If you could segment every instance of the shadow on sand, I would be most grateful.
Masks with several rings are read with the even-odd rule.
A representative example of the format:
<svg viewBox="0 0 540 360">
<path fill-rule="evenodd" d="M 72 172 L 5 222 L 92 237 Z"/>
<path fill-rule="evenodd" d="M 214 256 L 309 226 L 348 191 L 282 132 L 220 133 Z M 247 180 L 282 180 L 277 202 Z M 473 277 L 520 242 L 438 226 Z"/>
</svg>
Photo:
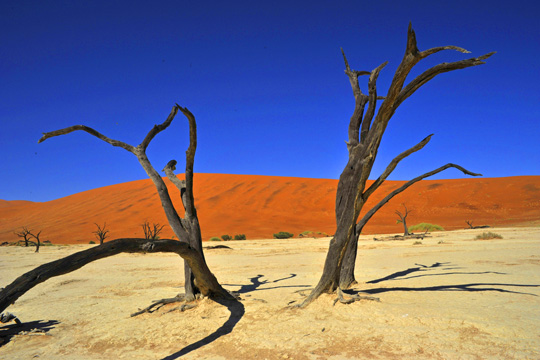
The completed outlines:
<svg viewBox="0 0 540 360">
<path fill-rule="evenodd" d="M 229 309 L 230 315 L 226 322 L 211 334 L 200 340 L 187 346 L 175 353 L 162 358 L 162 360 L 172 360 L 177 359 L 191 352 L 211 343 L 219 338 L 232 332 L 237 323 L 239 322 L 245 313 L 245 307 L 239 300 L 213 300 Z M 267 280 L 260 281 L 260 279 L 265 276 L 260 274 L 249 279 L 251 284 L 221 284 L 224 286 L 240 286 L 239 290 L 233 292 L 233 294 L 244 294 L 259 290 L 264 290 L 288 287 L 309 287 L 309 285 L 295 285 L 277 286 L 261 289 L 259 288 L 263 285 L 274 283 L 291 279 L 297 276 L 296 274 L 290 274 L 289 276 L 279 279 L 271 281 Z"/>
<path fill-rule="evenodd" d="M 374 288 L 362 290 L 350 290 L 344 291 L 350 294 L 364 293 L 365 294 L 376 294 L 395 291 L 461 291 L 476 292 L 489 291 L 537 296 L 539 295 L 513 290 L 509 290 L 501 287 L 508 287 L 527 288 L 540 287 L 540 285 L 528 284 L 492 283 L 471 283 L 465 284 L 442 285 L 425 287 L 394 287 Z M 367 282 L 367 284 L 374 284 L 386 281 L 405 280 L 419 277 L 432 276 L 461 275 L 475 275 L 490 274 L 507 275 L 507 273 L 489 271 L 479 272 L 453 271 L 464 268 L 447 263 L 437 262 L 429 266 L 419 264 L 415 267 L 393 273 L 385 277 L 373 280 Z M 414 273 L 424 273 L 419 275 L 407 276 Z M 444 271 L 437 273 L 430 272 L 434 270 Z"/>
<path fill-rule="evenodd" d="M 23 333 L 38 334 L 44 334 L 55 327 L 60 321 L 52 320 L 47 321 L 39 320 L 18 324 L 13 324 L 0 327 L 0 347 L 1 347 L 8 343 L 14 336 L 19 335 L 23 335 Z"/>
</svg>

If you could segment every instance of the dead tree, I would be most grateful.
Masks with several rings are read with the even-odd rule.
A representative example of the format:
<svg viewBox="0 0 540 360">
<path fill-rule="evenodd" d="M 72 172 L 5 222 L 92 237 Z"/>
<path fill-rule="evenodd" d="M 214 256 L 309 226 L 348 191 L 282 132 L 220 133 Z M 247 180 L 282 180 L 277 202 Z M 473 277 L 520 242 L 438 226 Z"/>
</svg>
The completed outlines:
<svg viewBox="0 0 540 360">
<path fill-rule="evenodd" d="M 154 241 L 155 240 L 159 239 L 159 235 L 164 227 L 166 225 L 161 225 L 161 227 L 159 223 L 153 223 L 151 227 L 150 222 L 146 221 L 140 226 L 142 226 L 145 237 L 145 239 Z"/>
<path fill-rule="evenodd" d="M 366 183 L 376 158 L 380 143 L 389 121 L 401 103 L 414 93 L 422 86 L 439 74 L 482 64 L 494 53 L 464 60 L 436 65 L 423 72 L 405 86 L 405 81 L 412 68 L 422 59 L 444 50 L 456 50 L 463 53 L 470 53 L 466 50 L 455 46 L 437 47 L 422 51 L 418 50 L 415 32 L 409 24 L 405 54 L 394 75 L 386 96 L 378 96 L 376 84 L 380 71 L 387 65 L 387 61 L 371 71 L 357 71 L 351 69 L 342 49 L 345 66 L 345 72 L 349 79 L 355 99 L 355 108 L 349 123 L 347 147 L 349 155 L 348 162 L 339 179 L 337 190 L 335 211 L 336 221 L 336 232 L 330 243 L 321 278 L 316 286 L 300 306 L 306 306 L 323 293 L 337 293 L 341 302 L 350 302 L 343 298 L 341 290 L 349 287 L 356 282 L 354 276 L 358 238 L 364 226 L 375 213 L 394 196 L 400 193 L 416 182 L 452 167 L 460 170 L 467 175 L 476 176 L 480 175 L 469 171 L 458 165 L 448 164 L 411 180 L 389 194 L 369 211 L 358 221 L 362 208 L 368 199 L 383 183 L 402 159 L 423 148 L 432 139 L 430 135 L 411 148 L 403 152 L 393 159 L 383 173 L 367 188 Z M 368 95 L 362 92 L 359 85 L 359 76 L 369 76 L 368 85 Z M 376 112 L 378 100 L 383 101 Z"/>
<path fill-rule="evenodd" d="M 35 252 L 37 253 L 39 252 L 40 244 L 40 235 L 42 231 L 40 231 L 36 234 L 30 233 L 31 236 L 36 240 L 35 245 L 36 245 L 36 249 Z"/>
<path fill-rule="evenodd" d="M 106 230 L 106 224 L 105 222 L 102 228 L 99 224 L 95 223 L 97 230 L 93 232 L 98 240 L 99 240 L 99 244 L 102 245 L 107 237 L 108 237 L 109 230 Z"/>
<path fill-rule="evenodd" d="M 17 232 L 14 232 L 16 236 L 23 238 L 25 243 L 25 247 L 28 247 L 29 245 L 29 239 L 31 235 L 31 229 L 30 231 L 27 227 L 23 227 L 21 231 Z"/>
<path fill-rule="evenodd" d="M 0 290 L 0 312 L 31 288 L 51 277 L 68 273 L 77 269 L 92 261 L 124 252 L 130 253 L 137 252 L 141 253 L 150 252 L 169 252 L 176 253 L 184 259 L 186 267 L 190 269 L 188 276 L 191 281 L 186 281 L 186 295 L 179 294 L 175 299 L 188 301 L 194 299 L 196 294 L 213 298 L 236 300 L 233 296 L 222 287 L 210 270 L 204 258 L 195 208 L 193 193 L 193 168 L 196 145 L 196 128 L 195 117 L 187 108 L 183 108 L 176 104 L 167 118 L 162 124 L 154 126 L 138 146 L 133 146 L 120 141 L 111 139 L 91 128 L 83 125 L 77 125 L 51 132 L 44 133 L 40 143 L 52 137 L 63 135 L 79 130 L 84 131 L 116 147 L 122 148 L 135 155 L 146 172 L 155 185 L 170 226 L 179 240 L 161 240 L 151 241 L 144 239 L 117 239 L 96 247 L 76 253 L 64 258 L 41 266 L 19 277 L 11 284 Z M 185 217 L 181 218 L 174 207 L 167 188 L 162 178 L 149 161 L 146 154 L 146 149 L 154 137 L 170 125 L 178 111 L 182 112 L 189 121 L 190 129 L 190 144 L 186 154 L 186 180 L 181 182 L 182 186 L 181 191 L 186 210 Z M 171 161 L 168 166 L 167 176 L 176 178 L 172 172 L 174 167 L 169 165 L 177 161 Z M 196 279 L 196 288 L 191 279 Z M 167 303 L 171 299 L 162 299 Z M 199 240 L 198 244 L 193 240 Z"/>
<path fill-rule="evenodd" d="M 466 221 L 466 222 L 469 227 L 469 229 L 475 229 L 490 228 L 490 226 L 488 225 L 477 226 L 473 226 L 473 222 L 471 221 Z"/>
<path fill-rule="evenodd" d="M 398 218 L 397 223 L 402 223 L 404 227 L 404 235 L 402 236 L 407 236 L 410 234 L 407 227 L 406 220 L 407 217 L 410 212 L 405 205 L 406 204 L 402 204 L 405 210 L 404 214 L 397 210 L 394 212 L 398 215 L 399 219 Z"/>
</svg>

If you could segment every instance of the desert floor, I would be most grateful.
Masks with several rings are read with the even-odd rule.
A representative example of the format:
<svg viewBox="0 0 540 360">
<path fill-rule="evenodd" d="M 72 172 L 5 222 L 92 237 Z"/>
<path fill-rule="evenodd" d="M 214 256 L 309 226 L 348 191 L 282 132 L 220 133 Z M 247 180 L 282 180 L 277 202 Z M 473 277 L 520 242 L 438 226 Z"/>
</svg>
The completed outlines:
<svg viewBox="0 0 540 360">
<path fill-rule="evenodd" d="M 315 285 L 321 273 L 329 239 L 305 239 L 234 241 L 223 243 L 233 248 L 206 250 L 207 260 L 213 272 L 227 289 L 239 292 L 243 300 L 240 305 L 226 307 L 207 299 L 201 300 L 196 308 L 184 312 L 171 311 L 173 304 L 152 313 L 130 318 L 131 313 L 150 304 L 152 300 L 173 296 L 182 290 L 182 261 L 175 255 L 119 255 L 94 262 L 73 273 L 51 279 L 32 289 L 6 310 L 17 315 L 24 323 L 23 328 L 11 324 L 0 327 L 0 359 L 7 359 L 394 359 L 540 359 L 540 228 L 489 228 L 503 236 L 502 240 L 474 240 L 475 235 L 486 230 L 464 230 L 436 233 L 414 246 L 415 240 L 383 242 L 374 242 L 372 236 L 361 236 L 356 272 L 358 288 L 380 298 L 380 302 L 366 300 L 347 305 L 333 303 L 334 295 L 324 295 L 305 309 L 294 308 L 303 298 L 300 291 Z M 45 246 L 37 255 L 32 248 L 0 247 L 0 286 L 5 286 L 25 272 L 37 266 L 86 248 L 91 245 Z"/>
</svg>

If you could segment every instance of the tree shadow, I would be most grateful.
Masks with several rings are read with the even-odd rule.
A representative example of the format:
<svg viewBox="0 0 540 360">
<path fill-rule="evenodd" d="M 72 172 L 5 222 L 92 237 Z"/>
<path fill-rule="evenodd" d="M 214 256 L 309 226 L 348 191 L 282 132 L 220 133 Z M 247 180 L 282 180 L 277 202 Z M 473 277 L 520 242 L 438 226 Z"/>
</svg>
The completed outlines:
<svg viewBox="0 0 540 360">
<path fill-rule="evenodd" d="M 367 294 L 376 294 L 395 291 L 459 291 L 478 292 L 489 291 L 537 296 L 536 294 L 513 290 L 504 289 L 500 287 L 506 287 L 527 288 L 540 287 L 540 285 L 530 284 L 489 283 L 470 283 L 468 284 L 463 284 L 443 285 L 423 287 L 400 287 L 374 288 L 361 290 L 355 289 L 344 291 L 350 294 L 356 294 L 360 293 Z M 430 276 L 461 275 L 473 275 L 490 274 L 507 275 L 507 273 L 490 271 L 478 272 L 457 271 L 438 273 L 432 273 L 431 270 L 440 270 L 447 271 L 459 269 L 464 269 L 447 262 L 443 263 L 437 262 L 429 266 L 420 264 L 414 264 L 418 266 L 404 270 L 396 272 L 384 277 L 366 282 L 368 284 L 374 284 L 386 281 L 390 281 L 403 280 L 421 277 Z M 419 272 L 429 272 L 431 273 L 409 276 L 407 275 Z"/>
<path fill-rule="evenodd" d="M 471 283 L 468 284 L 443 285 L 426 287 L 401 287 L 381 288 L 377 288 L 361 290 L 342 290 L 345 292 L 351 294 L 376 294 L 395 291 L 415 291 L 419 292 L 424 291 L 462 291 L 475 292 L 492 291 L 504 293 L 522 294 L 524 295 L 539 296 L 535 294 L 498 288 L 499 286 L 512 287 L 540 287 L 540 285 L 528 284 L 517 284 L 495 283 Z M 485 286 L 491 286 L 486 288 Z"/>
<path fill-rule="evenodd" d="M 225 323 L 218 328 L 215 332 L 198 341 L 187 346 L 175 353 L 162 358 L 162 360 L 172 360 L 177 359 L 191 352 L 211 343 L 220 337 L 231 333 L 234 328 L 243 316 L 245 313 L 245 307 L 239 300 L 231 300 L 215 299 L 214 301 L 222 305 L 227 307 L 230 312 L 230 316 Z"/>
<path fill-rule="evenodd" d="M 55 325 L 59 324 L 59 321 L 53 320 L 45 321 L 41 320 L 17 324 L 13 324 L 0 327 L 0 347 L 1 347 L 8 343 L 14 336 L 19 335 L 23 335 L 23 333 L 46 333 L 52 329 L 53 329 Z"/>
<path fill-rule="evenodd" d="M 243 316 L 245 313 L 245 307 L 239 300 L 231 300 L 215 299 L 214 301 L 222 305 L 227 307 L 230 312 L 230 316 L 224 324 L 211 334 L 200 340 L 187 346 L 175 353 L 162 358 L 162 360 L 172 360 L 177 359 L 191 352 L 209 344 L 221 337 L 230 333 Z M 259 290 L 265 290 L 288 287 L 310 287 L 310 285 L 300 285 L 278 286 L 260 289 L 260 286 L 283 281 L 294 278 L 298 274 L 290 274 L 289 276 L 275 280 L 260 280 L 265 276 L 260 274 L 253 277 L 249 278 L 250 284 L 222 284 L 222 286 L 240 286 L 240 290 L 231 292 L 236 295 L 243 294 Z"/>
<path fill-rule="evenodd" d="M 369 284 L 373 284 L 385 281 L 392 280 L 401 280 L 427 276 L 458 275 L 456 274 L 465 275 L 492 274 L 506 275 L 507 273 L 487 271 L 485 272 L 450 272 L 434 274 L 432 273 L 422 275 L 418 275 L 407 277 L 404 276 L 417 272 L 426 272 L 437 269 L 448 271 L 449 270 L 463 269 L 464 268 L 452 265 L 448 262 L 443 263 L 437 262 L 429 266 L 415 263 L 416 267 L 411 268 L 401 271 L 399 271 L 384 277 L 366 282 Z"/>
<path fill-rule="evenodd" d="M 240 286 L 240 290 L 233 291 L 233 293 L 238 294 L 243 294 L 263 290 L 267 290 L 280 288 L 295 287 L 310 287 L 310 285 L 289 285 L 279 286 L 260 288 L 261 286 L 266 284 L 275 283 L 286 280 L 291 279 L 297 276 L 297 274 L 291 273 L 289 276 L 275 280 L 269 281 L 271 280 L 266 280 L 260 281 L 260 279 L 265 276 L 260 274 L 249 279 L 252 284 L 222 284 L 225 286 Z"/>
</svg>

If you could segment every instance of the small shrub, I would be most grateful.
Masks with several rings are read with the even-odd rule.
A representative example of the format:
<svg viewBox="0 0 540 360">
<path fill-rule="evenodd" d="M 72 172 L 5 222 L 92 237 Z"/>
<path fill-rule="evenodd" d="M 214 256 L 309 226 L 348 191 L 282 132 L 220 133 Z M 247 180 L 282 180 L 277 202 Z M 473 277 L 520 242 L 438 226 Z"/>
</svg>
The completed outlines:
<svg viewBox="0 0 540 360">
<path fill-rule="evenodd" d="M 228 241 L 232 239 L 233 238 L 229 235 L 222 235 L 221 238 L 223 241 Z"/>
<path fill-rule="evenodd" d="M 415 245 L 422 245 L 422 242 L 420 241 L 416 241 L 412 244 Z"/>
<path fill-rule="evenodd" d="M 273 234 L 274 238 L 279 239 L 285 239 L 290 238 L 294 236 L 294 234 L 287 232 L 282 232 L 284 231 L 280 232 L 275 234 Z"/>
<path fill-rule="evenodd" d="M 324 232 L 314 231 L 305 231 L 299 234 L 300 239 L 301 238 L 306 237 L 318 238 L 319 237 L 326 237 L 330 236 L 328 234 Z"/>
<path fill-rule="evenodd" d="M 220 241 L 223 240 L 217 237 L 212 237 L 208 240 L 211 241 Z"/>
<path fill-rule="evenodd" d="M 444 227 L 435 224 L 425 223 L 419 223 L 421 224 L 414 225 L 408 228 L 409 233 L 410 232 L 417 231 L 444 231 Z"/>
<path fill-rule="evenodd" d="M 499 234 L 491 232 L 484 232 L 481 234 L 477 235 L 475 239 L 478 240 L 482 240 L 499 239 L 503 239 L 503 237 Z"/>
<path fill-rule="evenodd" d="M 238 234 L 234 236 L 234 240 L 246 240 L 246 238 L 245 234 Z"/>
<path fill-rule="evenodd" d="M 95 242 L 94 241 L 90 241 L 89 244 L 95 244 Z"/>
</svg>

